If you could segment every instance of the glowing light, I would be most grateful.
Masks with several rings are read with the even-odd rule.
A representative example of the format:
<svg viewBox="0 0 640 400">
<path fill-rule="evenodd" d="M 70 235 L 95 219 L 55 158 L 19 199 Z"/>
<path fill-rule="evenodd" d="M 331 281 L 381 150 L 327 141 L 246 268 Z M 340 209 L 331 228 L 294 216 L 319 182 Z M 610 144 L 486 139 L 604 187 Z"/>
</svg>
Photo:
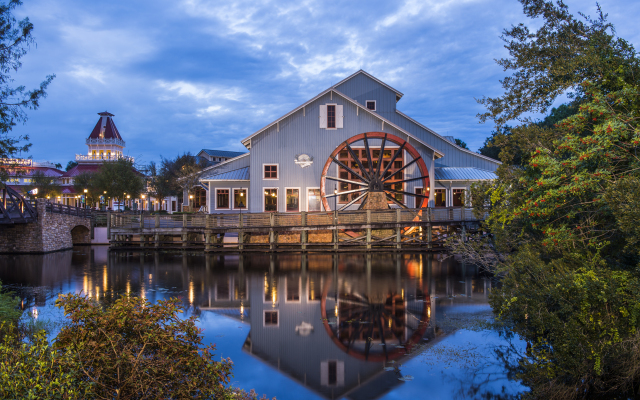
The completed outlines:
<svg viewBox="0 0 640 400">
<path fill-rule="evenodd" d="M 108 289 L 108 279 L 107 266 L 105 265 L 103 269 L 103 292 L 105 292 L 106 293 Z"/>
<path fill-rule="evenodd" d="M 190 304 L 193 304 L 194 300 L 194 286 L 192 280 L 189 284 L 189 300 Z"/>
<path fill-rule="evenodd" d="M 392 326 L 392 321 L 390 318 L 388 321 L 388 327 L 391 328 Z"/>
<path fill-rule="evenodd" d="M 37 319 L 38 317 L 38 309 L 34 307 L 32 310 L 32 315 L 34 319 Z"/>
<path fill-rule="evenodd" d="M 336 303 L 335 308 L 335 310 L 334 310 L 336 318 L 338 315 L 338 306 Z"/>
<path fill-rule="evenodd" d="M 401 292 L 401 297 L 404 301 L 404 289 L 402 289 Z"/>
<path fill-rule="evenodd" d="M 130 292 L 130 282 L 131 281 L 127 280 L 126 285 L 126 291 L 128 295 Z"/>
</svg>

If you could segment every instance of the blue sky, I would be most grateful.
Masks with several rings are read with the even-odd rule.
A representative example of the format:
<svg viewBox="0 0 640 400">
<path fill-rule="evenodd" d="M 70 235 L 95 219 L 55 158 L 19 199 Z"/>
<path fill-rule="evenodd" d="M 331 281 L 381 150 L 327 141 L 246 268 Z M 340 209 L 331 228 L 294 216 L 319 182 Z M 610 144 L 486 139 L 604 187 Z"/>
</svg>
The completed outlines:
<svg viewBox="0 0 640 400">
<path fill-rule="evenodd" d="M 26 0 L 17 16 L 28 16 L 34 24 L 37 47 L 32 47 L 15 82 L 33 87 L 53 72 L 57 76 L 39 110 L 29 112 L 28 124 L 14 128 L 14 133 L 31 135 L 33 159 L 65 163 L 86 150 L 84 142 L 98 119 L 97 112 L 107 110 L 115 115 L 115 123 L 127 143 L 126 152 L 142 163 L 208 148 L 242 151 L 241 139 L 361 68 L 404 93 L 397 108 L 440 133 L 463 139 L 476 151 L 493 129 L 490 124 L 479 124 L 475 114 L 484 110 L 473 99 L 501 94 L 499 81 L 505 74 L 492 60 L 507 55 L 499 36 L 504 27 L 526 21 L 516 0 L 422 0 L 391 1 L 253 0 L 148 0 L 99 2 L 82 0 Z M 640 2 L 629 0 L 603 0 L 599 1 L 619 35 L 640 48 L 640 33 L 637 29 Z M 567 0 L 570 10 L 595 15 L 595 1 Z"/>
</svg>

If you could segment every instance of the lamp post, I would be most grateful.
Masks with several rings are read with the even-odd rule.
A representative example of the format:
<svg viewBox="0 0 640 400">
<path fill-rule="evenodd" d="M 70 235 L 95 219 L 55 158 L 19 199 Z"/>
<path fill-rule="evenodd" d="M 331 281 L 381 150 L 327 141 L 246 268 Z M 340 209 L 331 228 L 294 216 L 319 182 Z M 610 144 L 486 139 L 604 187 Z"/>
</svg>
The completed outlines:
<svg viewBox="0 0 640 400">
<path fill-rule="evenodd" d="M 243 199 L 242 199 L 244 196 L 244 192 L 243 188 L 240 188 L 240 198 L 241 196 L 240 204 L 240 216 L 242 213 L 242 209 L 244 205 Z"/>
<path fill-rule="evenodd" d="M 85 188 L 84 191 L 84 206 L 86 209 L 87 201 L 87 197 L 88 189 Z"/>
<path fill-rule="evenodd" d="M 338 193 L 337 189 L 338 188 L 334 189 L 334 211 L 337 211 L 337 193 Z"/>
<path fill-rule="evenodd" d="M 144 212 L 144 203 L 145 195 L 143 194 L 141 194 L 141 211 Z"/>
</svg>

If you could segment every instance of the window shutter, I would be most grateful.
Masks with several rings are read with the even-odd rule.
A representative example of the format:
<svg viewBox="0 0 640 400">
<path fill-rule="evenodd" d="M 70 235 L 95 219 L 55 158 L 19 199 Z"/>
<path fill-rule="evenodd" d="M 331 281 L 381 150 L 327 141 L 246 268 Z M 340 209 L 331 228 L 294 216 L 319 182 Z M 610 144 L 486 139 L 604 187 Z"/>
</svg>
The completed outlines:
<svg viewBox="0 0 640 400">
<path fill-rule="evenodd" d="M 336 128 L 343 128 L 343 105 L 337 105 L 336 108 Z"/>
<path fill-rule="evenodd" d="M 336 370 L 337 374 L 337 380 L 336 385 L 339 386 L 344 386 L 344 372 L 345 374 L 344 366 L 344 362 L 342 361 L 338 361 Z"/>
<path fill-rule="evenodd" d="M 321 361 L 320 371 L 321 375 L 320 380 L 321 378 L 321 385 L 326 386 L 328 386 L 328 363 L 327 361 L 323 361 L 322 363 Z M 326 111 L 326 106 L 325 109 Z"/>
<path fill-rule="evenodd" d="M 320 118 L 319 116 L 320 124 L 320 128 L 322 128 L 326 129 L 327 127 L 327 106 L 325 105 L 320 105 Z"/>
</svg>

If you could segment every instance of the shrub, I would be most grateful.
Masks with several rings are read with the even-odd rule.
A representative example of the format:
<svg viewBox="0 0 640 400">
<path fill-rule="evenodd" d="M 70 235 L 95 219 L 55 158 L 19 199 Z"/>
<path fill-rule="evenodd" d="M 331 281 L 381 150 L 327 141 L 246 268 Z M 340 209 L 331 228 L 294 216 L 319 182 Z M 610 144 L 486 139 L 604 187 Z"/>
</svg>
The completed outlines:
<svg viewBox="0 0 640 400">
<path fill-rule="evenodd" d="M 64 359 L 63 369 L 78 369 L 83 383 L 91 386 L 93 398 L 102 399 L 183 398 L 233 398 L 232 390 L 226 386 L 230 379 L 232 364 L 230 360 L 214 361 L 213 345 L 203 346 L 201 332 L 195 325 L 196 317 L 181 319 L 178 314 L 183 312 L 177 299 L 164 300 L 154 304 L 138 297 L 122 297 L 105 310 L 96 302 L 78 295 L 64 295 L 57 300 L 57 306 L 62 307 L 70 323 L 60 331 L 53 348 L 58 352 L 70 352 L 74 354 L 74 360 Z"/>
</svg>

